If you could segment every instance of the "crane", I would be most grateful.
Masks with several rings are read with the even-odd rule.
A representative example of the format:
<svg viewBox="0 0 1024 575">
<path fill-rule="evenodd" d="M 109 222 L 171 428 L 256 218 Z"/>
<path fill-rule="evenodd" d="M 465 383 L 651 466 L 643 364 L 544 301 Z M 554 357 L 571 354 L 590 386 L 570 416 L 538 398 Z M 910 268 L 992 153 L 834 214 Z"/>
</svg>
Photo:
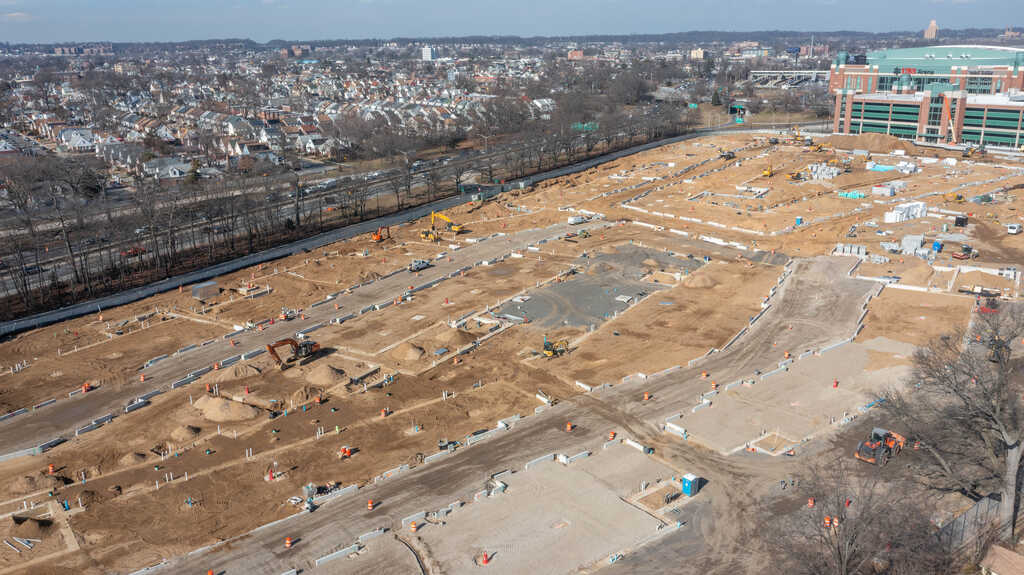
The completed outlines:
<svg viewBox="0 0 1024 575">
<path fill-rule="evenodd" d="M 319 343 L 309 340 L 298 341 L 292 338 L 285 338 L 267 345 L 266 349 L 277 365 L 282 371 L 286 369 L 290 363 L 301 359 L 310 357 L 321 350 Z M 276 351 L 278 347 L 287 346 L 291 346 L 292 354 L 287 360 L 282 360 Z"/>
</svg>

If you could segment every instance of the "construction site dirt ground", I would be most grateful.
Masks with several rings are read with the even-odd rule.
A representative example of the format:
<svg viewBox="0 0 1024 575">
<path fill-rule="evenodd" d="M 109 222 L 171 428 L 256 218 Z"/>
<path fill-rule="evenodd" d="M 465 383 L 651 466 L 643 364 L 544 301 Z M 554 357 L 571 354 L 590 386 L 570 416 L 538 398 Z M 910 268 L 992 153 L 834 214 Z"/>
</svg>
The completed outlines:
<svg viewBox="0 0 1024 575">
<path fill-rule="evenodd" d="M 573 463 L 567 475 L 553 461 L 509 480 L 509 490 L 445 527 L 427 526 L 411 543 L 385 537 L 336 567 L 338 572 L 388 571 L 382 557 L 393 557 L 397 567 L 416 565 L 416 557 L 429 557 L 448 573 L 470 569 L 476 549 L 493 548 L 496 569 L 518 571 L 596 567 L 607 554 L 636 547 L 641 532 L 656 531 L 650 508 L 642 511 L 617 498 L 633 495 L 641 482 L 692 470 L 709 477 L 708 500 L 693 499 L 685 515 L 698 532 L 666 535 L 651 545 L 672 557 L 661 542 L 678 542 L 701 559 L 693 563 L 756 569 L 757 560 L 714 560 L 715 554 L 736 552 L 735 507 L 761 509 L 738 485 L 776 483 L 788 459 L 749 454 L 742 450 L 750 442 L 769 454 L 800 445 L 800 453 L 820 448 L 869 417 L 856 409 L 906 375 L 915 346 L 967 323 L 976 298 L 956 293 L 960 286 L 982 285 L 1014 298 L 1021 284 L 993 271 L 1022 261 L 1024 235 L 1008 236 L 1001 224 L 1019 220 L 1024 204 L 1012 190 L 1024 177 L 989 160 L 921 164 L 922 172 L 908 175 L 865 170 L 863 158 L 833 181 L 790 183 L 784 175 L 809 164 L 850 155 L 767 144 L 767 135 L 740 134 L 685 140 L 445 214 L 470 230 L 458 236 L 437 226 L 443 239 L 435 244 L 420 237 L 431 218 L 391 228 L 376 244 L 366 235 L 218 278 L 220 294 L 199 302 L 187 288 L 24 334 L 0 343 L 0 364 L 19 370 L 0 375 L 0 407 L 30 411 L 0 423 L 1 427 L 59 417 L 80 426 L 109 412 L 87 413 L 91 404 L 66 396 L 89 380 L 97 397 L 130 397 L 161 388 L 151 403 L 38 455 L 0 461 L 0 513 L 66 499 L 77 509 L 69 519 L 79 550 L 51 533 L 35 551 L 0 553 L 5 568 L 32 567 L 32 572 L 126 573 L 238 535 L 299 511 L 287 498 L 301 494 L 303 484 L 369 484 L 384 471 L 403 465 L 419 466 L 442 442 L 463 441 L 500 419 L 534 414 L 539 395 L 584 421 L 588 412 L 657 446 L 655 460 L 625 446 L 621 457 L 606 452 Z M 281 372 L 267 353 L 206 374 L 175 390 L 171 379 L 139 380 L 139 368 L 168 353 L 159 365 L 175 365 L 176 350 L 214 340 L 224 354 L 249 352 L 288 332 L 246 330 L 237 349 L 222 337 L 250 322 L 276 317 L 283 307 L 311 316 L 296 326 L 355 311 L 356 317 L 309 333 L 322 351 Z M 735 369 L 737 378 L 770 369 L 790 350 L 796 354 L 851 335 L 865 297 L 882 283 L 848 276 L 856 259 L 815 257 L 831 253 L 837 242 L 867 245 L 868 253 L 889 257 L 888 263 L 863 262 L 852 273 L 862 277 L 900 276 L 900 284 L 939 290 L 945 294 L 886 288 L 868 303 L 863 327 L 852 343 L 796 362 L 785 372 L 723 391 L 711 399 L 712 407 L 691 411 L 712 382 Z M 415 259 L 461 262 L 476 246 L 510 246 L 505 260 L 476 266 L 426 289 L 402 294 L 428 277 L 404 272 L 397 293 L 379 291 L 380 279 Z M 880 250 L 878 241 L 897 241 L 905 233 L 950 234 L 947 246 L 969 243 L 981 253 L 967 264 L 978 269 L 945 270 L 964 263 L 941 253 L 933 263 Z M 566 223 L 566 217 L 598 212 L 609 225 L 526 247 L 513 243 L 524 234 Z M 884 224 L 882 213 L 920 195 L 930 207 L 970 214 L 967 228 L 953 228 L 951 214 Z M 357 310 L 335 309 L 327 298 L 370 280 L 353 292 L 400 303 L 359 315 Z M 889 165 L 914 156 L 877 156 L 896 148 L 886 140 L 834 140 L 835 144 L 875 150 L 874 161 Z M 985 205 L 947 201 L 942 195 L 960 184 L 1003 178 L 961 190 L 969 195 L 991 193 L 994 201 Z M 716 353 L 699 365 L 713 366 L 707 381 L 686 363 L 722 347 L 745 328 L 729 353 Z M 908 185 L 893 198 L 870 198 L 871 184 L 898 179 Z M 693 440 L 683 443 L 657 426 L 675 412 Z M 768 297 L 786 269 L 797 284 L 781 303 Z M 683 366 L 678 379 L 645 382 L 635 376 Z M 568 353 L 547 358 L 542 343 L 568 341 Z M 769 187 L 762 199 L 743 196 L 736 186 Z M 750 320 L 771 304 L 765 329 L 753 330 Z M 859 190 L 869 195 L 861 201 L 836 197 L 835 190 Z M 583 429 L 580 436 L 600 440 L 608 429 Z M 588 395 L 576 382 L 613 387 Z M 270 292 L 250 300 L 234 288 Z M 630 206 L 623 201 L 662 185 Z M 63 553 L 41 563 L 28 563 L 43 554 Z M 353 457 L 340 459 L 338 449 L 349 445 Z M 737 151 L 737 161 L 718 157 L 725 150 Z M 50 398 L 61 399 L 36 411 L 31 407 Z M 769 164 L 777 172 L 771 179 L 759 175 Z M 836 424 L 849 415 L 859 416 L 844 428 Z M 647 462 L 663 467 L 645 475 Z"/>
</svg>

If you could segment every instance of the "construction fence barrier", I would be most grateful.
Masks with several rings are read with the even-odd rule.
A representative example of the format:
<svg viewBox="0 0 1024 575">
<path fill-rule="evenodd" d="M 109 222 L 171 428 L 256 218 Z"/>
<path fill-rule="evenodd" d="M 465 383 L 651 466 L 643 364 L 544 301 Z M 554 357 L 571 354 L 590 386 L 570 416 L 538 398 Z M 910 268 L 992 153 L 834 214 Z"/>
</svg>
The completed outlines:
<svg viewBox="0 0 1024 575">
<path fill-rule="evenodd" d="M 584 451 L 575 455 L 568 457 L 565 462 L 566 464 L 570 464 L 579 459 L 591 456 L 591 451 Z"/>
<path fill-rule="evenodd" d="M 427 511 L 422 511 L 406 517 L 402 519 L 402 528 L 404 529 L 408 528 L 409 524 L 412 522 L 423 522 L 427 514 Z"/>
<path fill-rule="evenodd" d="M 724 345 L 722 349 L 725 350 L 729 349 L 735 342 L 747 332 L 749 328 L 744 327 Z"/>
<path fill-rule="evenodd" d="M 783 368 L 793 363 L 793 359 L 791 358 L 779 362 L 778 367 Z"/>
<path fill-rule="evenodd" d="M 0 416 L 0 421 L 3 421 L 21 414 L 27 413 L 28 409 L 26 408 L 22 408 L 17 410 L 16 410 Z"/>
<path fill-rule="evenodd" d="M 707 400 L 704 400 L 692 408 L 691 409 L 691 413 L 694 413 L 701 409 L 711 406 L 711 402 Z"/>
<path fill-rule="evenodd" d="M 798 356 L 798 359 L 804 359 L 807 357 L 815 354 L 815 350 L 811 349 L 812 350 L 807 350 L 802 353 Z"/>
<path fill-rule="evenodd" d="M 66 442 L 66 438 L 59 437 L 42 444 L 37 447 L 39 452 L 44 452 L 56 446 Z"/>
<path fill-rule="evenodd" d="M 151 403 L 147 400 L 141 400 L 132 403 L 128 405 L 124 408 L 124 413 L 129 413 L 136 410 L 149 405 Z"/>
<path fill-rule="evenodd" d="M 622 442 L 627 445 L 631 446 L 645 454 L 649 454 L 653 453 L 653 449 L 647 446 L 645 446 L 634 440 L 627 438 L 622 440 Z"/>
<path fill-rule="evenodd" d="M 833 350 L 849 342 L 849 340 L 842 340 L 844 341 L 837 342 L 824 347 L 818 351 L 818 355 L 822 355 L 826 352 Z"/>
<path fill-rule="evenodd" d="M 170 387 L 172 389 L 176 389 L 183 386 L 195 381 L 199 376 L 191 375 L 172 383 Z"/>
<path fill-rule="evenodd" d="M 770 376 L 787 371 L 787 367 L 783 366 L 762 374 L 761 373 L 760 379 L 763 380 L 767 379 Z"/>
<path fill-rule="evenodd" d="M 593 388 L 592 387 L 577 380 L 575 384 L 586 392 L 591 392 Z"/>
<path fill-rule="evenodd" d="M 289 570 L 280 574 L 281 575 L 297 575 L 298 571 L 296 569 L 292 569 L 290 570 Z"/>
<path fill-rule="evenodd" d="M 451 451 L 442 451 L 431 455 L 424 458 L 423 463 L 426 464 L 434 462 L 447 456 L 451 454 Z"/>
<path fill-rule="evenodd" d="M 0 461 L 4 461 L 17 458 L 19 457 L 35 455 L 38 453 L 37 448 L 28 448 L 5 454 L 0 455 Z"/>
<path fill-rule="evenodd" d="M 140 401 L 148 400 L 164 392 L 158 389 L 157 390 L 153 390 L 142 395 L 137 398 Z"/>
<path fill-rule="evenodd" d="M 409 464 L 404 464 L 400 466 L 387 471 L 376 477 L 374 480 L 375 483 L 381 481 L 388 479 L 410 469 Z"/>
<path fill-rule="evenodd" d="M 196 378 L 207 373 L 212 370 L 213 367 L 207 366 L 197 370 L 193 371 L 188 374 L 190 378 L 191 377 Z"/>
<path fill-rule="evenodd" d="M 497 421 L 497 429 L 504 429 L 506 430 L 511 428 L 513 423 L 521 419 L 521 415 L 517 414 L 504 419 Z"/>
<path fill-rule="evenodd" d="M 322 328 L 324 327 L 324 323 L 319 323 L 299 331 L 296 333 L 303 334 L 307 334 Z"/>
<path fill-rule="evenodd" d="M 178 356 L 186 352 L 199 347 L 197 344 L 192 344 L 179 349 L 175 351 L 173 355 Z"/>
<path fill-rule="evenodd" d="M 145 363 L 145 367 L 149 367 L 154 364 L 160 361 L 169 357 L 167 354 L 166 354 L 152 358 Z"/>
<path fill-rule="evenodd" d="M 772 307 L 768 304 L 756 315 L 750 318 L 749 325 L 752 325 L 759 319 Z"/>
<path fill-rule="evenodd" d="M 343 488 L 334 490 L 322 495 L 313 497 L 313 502 L 319 505 L 335 498 L 357 492 L 360 486 L 354 484 Z"/>
<path fill-rule="evenodd" d="M 241 357 L 240 355 L 236 355 L 224 359 L 219 362 L 219 366 L 222 368 L 233 364 L 239 361 Z"/>
<path fill-rule="evenodd" d="M 331 323 L 336 324 L 341 324 L 350 319 L 354 318 L 357 315 L 351 313 L 345 315 L 336 317 L 331 320 Z"/>
<path fill-rule="evenodd" d="M 224 335 L 222 339 L 229 339 L 245 332 L 245 330 L 239 330 Z"/>
<path fill-rule="evenodd" d="M 83 427 L 76 429 L 75 435 L 78 436 L 89 432 L 101 427 L 101 424 L 92 423 Z"/>
<path fill-rule="evenodd" d="M 364 543 L 377 537 L 381 535 L 385 532 L 385 528 L 378 528 L 374 530 L 363 534 L 358 537 L 359 543 Z"/>
<path fill-rule="evenodd" d="M 555 456 L 554 452 L 549 454 L 536 458 L 528 462 L 524 466 L 524 471 L 530 470 L 530 467 L 547 461 L 552 461 Z"/>
<path fill-rule="evenodd" d="M 92 421 L 93 424 L 101 424 L 106 423 L 110 421 L 114 418 L 114 414 L 108 414 Z"/>
<path fill-rule="evenodd" d="M 241 357 L 242 360 L 247 360 L 265 353 L 265 348 L 259 348 L 244 353 Z"/>
<path fill-rule="evenodd" d="M 56 398 L 54 398 L 42 402 L 33 406 L 32 410 L 36 410 L 41 408 L 52 404 L 56 402 Z"/>
<path fill-rule="evenodd" d="M 724 389 L 728 391 L 743 384 L 743 380 L 737 380 L 726 385 Z"/>
<path fill-rule="evenodd" d="M 348 556 L 352 553 L 356 552 L 361 548 L 357 543 L 348 547 L 328 554 L 319 558 L 317 558 L 314 562 L 316 568 L 327 562 L 335 559 Z M 291 573 L 295 573 L 294 569 Z"/>
<path fill-rule="evenodd" d="M 332 300 L 328 299 L 323 300 L 310 304 L 310 308 L 315 308 L 330 302 Z"/>
</svg>

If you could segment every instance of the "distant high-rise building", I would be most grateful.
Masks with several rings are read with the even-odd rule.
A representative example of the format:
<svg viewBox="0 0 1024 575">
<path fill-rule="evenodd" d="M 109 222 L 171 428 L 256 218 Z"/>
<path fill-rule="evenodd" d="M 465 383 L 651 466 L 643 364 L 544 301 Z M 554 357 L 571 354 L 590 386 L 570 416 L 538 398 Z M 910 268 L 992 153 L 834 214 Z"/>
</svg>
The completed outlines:
<svg viewBox="0 0 1024 575">
<path fill-rule="evenodd" d="M 428 46 L 424 46 L 421 51 L 421 61 L 433 61 L 433 52 L 432 47 Z"/>
<path fill-rule="evenodd" d="M 923 35 L 924 39 L 928 39 L 932 40 L 936 38 L 938 33 L 938 27 L 935 19 L 931 19 L 929 26 L 925 30 Z"/>
<path fill-rule="evenodd" d="M 707 54 L 706 51 L 702 48 L 697 48 L 690 50 L 689 55 L 690 60 L 704 60 Z"/>
</svg>

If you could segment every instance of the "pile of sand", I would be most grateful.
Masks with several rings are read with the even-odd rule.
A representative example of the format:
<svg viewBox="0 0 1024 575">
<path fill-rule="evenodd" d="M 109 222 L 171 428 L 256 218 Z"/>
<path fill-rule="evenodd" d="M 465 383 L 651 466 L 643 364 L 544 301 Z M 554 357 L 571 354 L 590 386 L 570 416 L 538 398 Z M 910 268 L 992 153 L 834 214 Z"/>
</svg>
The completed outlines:
<svg viewBox="0 0 1024 575">
<path fill-rule="evenodd" d="M 249 420 L 255 418 L 259 414 L 259 410 L 255 407 L 226 399 L 226 398 L 205 395 L 194 402 L 194 407 L 198 409 L 204 418 L 213 422 L 225 422 Z"/>
<path fill-rule="evenodd" d="M 601 262 L 590 266 L 587 270 L 587 275 L 599 275 L 610 272 L 615 269 L 610 265 L 604 262 Z"/>
<path fill-rule="evenodd" d="M 443 332 L 435 338 L 439 343 L 448 344 L 448 348 L 456 348 L 473 342 L 476 338 L 473 334 L 459 329 L 451 329 Z"/>
<path fill-rule="evenodd" d="M 363 282 L 371 280 L 376 280 L 383 276 L 381 274 L 373 271 L 360 273 L 359 278 L 360 282 Z"/>
<path fill-rule="evenodd" d="M 319 386 L 312 386 L 306 385 L 292 393 L 291 399 L 294 404 L 301 404 L 312 400 L 316 397 L 322 397 L 325 395 L 324 388 Z"/>
<path fill-rule="evenodd" d="M 914 146 L 893 136 L 882 134 L 863 134 L 859 135 L 839 135 L 826 138 L 826 142 L 835 147 L 847 150 L 862 149 L 877 153 L 890 153 L 896 150 L 903 150 L 909 154 L 916 152 Z"/>
<path fill-rule="evenodd" d="M 344 369 L 332 366 L 325 363 L 321 363 L 307 374 L 306 378 L 309 383 L 313 385 L 325 388 L 329 388 L 339 384 L 347 383 L 349 379 Z"/>
<path fill-rule="evenodd" d="M 177 442 L 185 442 L 190 441 L 199 435 L 201 429 L 194 426 L 184 425 L 172 431 L 171 436 L 172 439 Z M 197 400 L 196 405 L 198 406 L 199 402 Z"/>
<path fill-rule="evenodd" d="M 255 376 L 259 375 L 262 372 L 257 368 L 251 365 L 241 364 L 228 369 L 221 369 L 214 372 L 210 375 L 212 382 L 223 383 Z"/>
<path fill-rule="evenodd" d="M 717 286 L 718 282 L 714 279 L 706 274 L 692 274 L 685 277 L 682 282 L 684 286 L 692 288 L 711 288 Z"/>
<path fill-rule="evenodd" d="M 648 259 L 643 260 L 642 265 L 649 267 L 660 268 L 661 264 L 655 260 L 651 258 L 646 258 Z"/>
<path fill-rule="evenodd" d="M 404 342 L 391 350 L 390 354 L 392 358 L 401 361 L 415 361 L 420 359 L 425 353 L 423 348 L 409 342 Z"/>
<path fill-rule="evenodd" d="M 22 538 L 38 539 L 42 539 L 53 530 L 53 524 L 51 520 L 30 518 L 11 516 L 12 525 L 9 531 L 10 535 Z"/>
<path fill-rule="evenodd" d="M 145 461 L 146 457 L 145 453 L 134 452 L 130 452 L 121 457 L 118 461 L 119 464 L 123 466 L 129 466 L 137 464 Z"/>
</svg>

